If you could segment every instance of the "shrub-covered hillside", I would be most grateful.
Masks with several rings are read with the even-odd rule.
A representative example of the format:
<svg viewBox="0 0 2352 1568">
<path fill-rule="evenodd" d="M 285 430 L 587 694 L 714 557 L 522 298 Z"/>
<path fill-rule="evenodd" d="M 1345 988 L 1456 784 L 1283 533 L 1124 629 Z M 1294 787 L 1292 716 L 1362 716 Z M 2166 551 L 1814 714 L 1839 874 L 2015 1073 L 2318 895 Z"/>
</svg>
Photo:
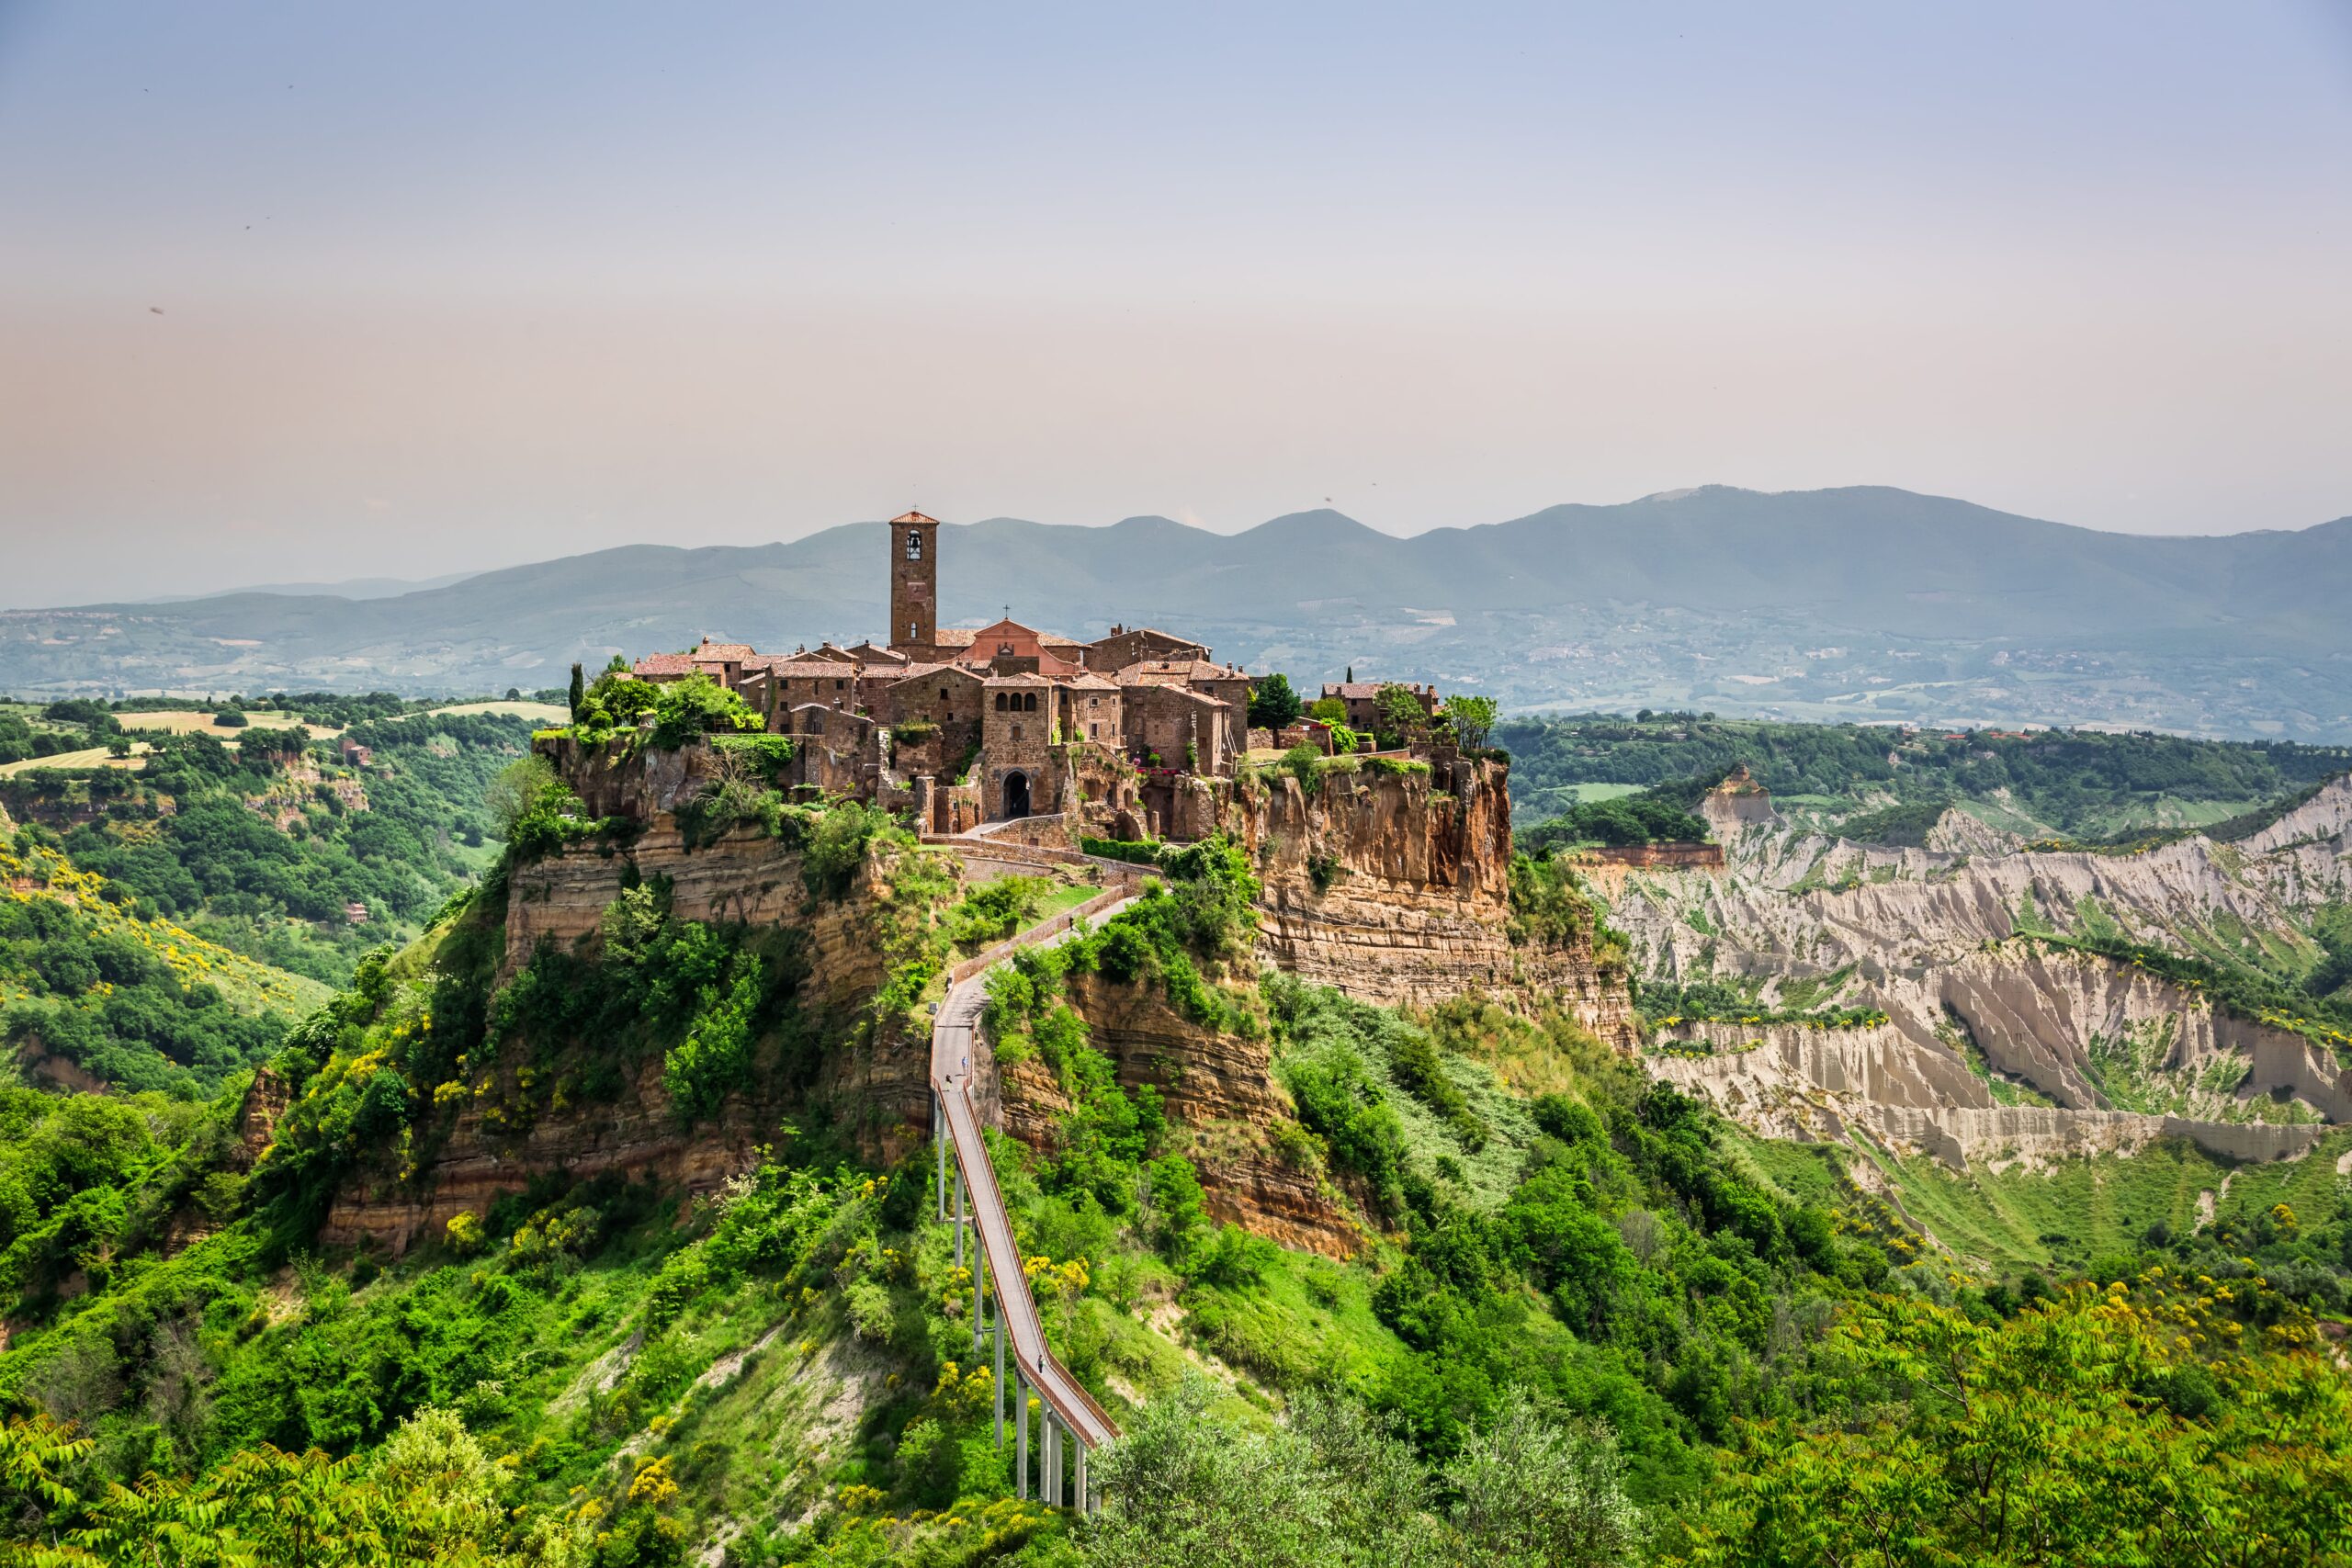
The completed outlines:
<svg viewBox="0 0 2352 1568">
<path fill-rule="evenodd" d="M 214 1094 L 230 1076 L 276 1052 L 291 1020 L 316 1004 L 324 987 L 246 958 L 165 919 L 143 918 L 128 906 L 113 885 L 77 867 L 56 846 L 55 835 L 33 829 L 12 829 L 0 824 L 0 1038 L 18 1063 L 64 1079 L 79 1072 L 119 1088 L 189 1097 Z"/>
<path fill-rule="evenodd" d="M 2217 822 L 2352 769 L 2352 748 L 2202 740 L 2171 736 L 2062 730 L 2030 732 L 1957 731 L 1717 719 L 1703 714 L 1518 718 L 1497 726 L 1495 741 L 1511 751 L 1513 799 L 1527 821 L 1561 814 L 1578 801 L 1580 784 L 1654 786 L 1701 777 L 1711 783 L 1743 762 L 1772 794 L 1836 807 L 1886 797 L 1894 802 L 2000 802 L 2000 818 L 2021 830 L 2099 838 L 2130 828 Z"/>
<path fill-rule="evenodd" d="M 2341 1563 L 2352 1534 L 2352 1397 L 2327 1345 L 2352 1260 L 2352 1216 L 2337 1192 L 2245 1180 L 2205 1226 L 2122 1234 L 2081 1278 L 1972 1271 L 1851 1179 L 1840 1152 L 1758 1145 L 1547 1010 L 1469 996 L 1419 1012 L 1372 1007 L 1255 969 L 1252 865 L 1222 841 L 1161 857 L 1159 884 L 1122 916 L 994 972 L 985 1022 L 1001 1065 L 1051 1084 L 1062 1108 L 1038 1148 L 992 1136 L 992 1154 L 1050 1341 L 1126 1433 L 1093 1467 L 1107 1507 L 1088 1522 L 1012 1499 L 992 1359 L 975 1340 L 970 1277 L 934 1212 L 929 1145 L 882 1160 L 861 1074 L 835 1070 L 921 1023 L 950 960 L 1043 916 L 1059 894 L 1023 879 L 970 886 L 876 812 L 778 807 L 734 777 L 744 815 L 800 856 L 808 915 L 869 917 L 883 973 L 862 1006 L 816 1003 L 792 932 L 679 920 L 657 878 L 622 888 L 597 931 L 503 976 L 502 874 L 291 1032 L 254 1100 L 234 1076 L 209 1101 L 0 1089 L 1 1550 L 28 1561 L 564 1565 L 1039 1564 L 2172 1562 Z M 463 1115 L 494 1130 L 663 1104 L 681 1138 L 757 1137 L 736 1176 L 695 1198 L 655 1180 L 545 1173 L 426 1231 L 405 1257 L 322 1242 L 337 1193 L 430 1194 L 432 1162 Z M 1285 1107 L 1264 1122 L 1186 1124 L 1100 1048 L 1089 1010 L 1107 999 L 1125 1016 L 1148 1001 L 1238 1050 L 1264 1050 Z M 1266 1150 L 1358 1230 L 1353 1258 L 1288 1251 L 1212 1217 L 1217 1161 Z M 516 845 L 592 836 L 543 777 L 515 783 Z M 1530 928 L 1593 919 L 1558 869 L 1518 867 Z"/>
<path fill-rule="evenodd" d="M 496 851 L 485 841 L 497 829 L 486 801 L 490 783 L 529 748 L 526 722 L 492 715 L 433 715 L 357 723 L 345 738 L 372 751 L 368 767 L 344 766 L 334 742 L 311 742 L 303 730 L 254 725 L 241 731 L 234 749 L 203 733 L 155 738 L 140 771 L 36 769 L 0 781 L 0 802 L 20 821 L 52 828 L 78 867 L 106 880 L 115 897 L 141 916 L 172 919 L 213 941 L 278 967 L 334 984 L 346 980 L 368 948 L 413 935 L 451 894 L 486 865 Z"/>
</svg>

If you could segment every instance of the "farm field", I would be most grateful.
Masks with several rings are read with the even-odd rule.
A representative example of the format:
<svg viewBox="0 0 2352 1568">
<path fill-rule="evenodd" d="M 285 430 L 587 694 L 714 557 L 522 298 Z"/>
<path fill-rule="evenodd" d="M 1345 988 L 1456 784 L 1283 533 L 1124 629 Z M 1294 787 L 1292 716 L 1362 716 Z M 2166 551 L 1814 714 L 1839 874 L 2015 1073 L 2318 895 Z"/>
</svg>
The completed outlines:
<svg viewBox="0 0 2352 1568">
<path fill-rule="evenodd" d="M 0 764 L 0 778 L 43 769 L 84 769 L 103 766 L 111 766 L 128 771 L 135 771 L 144 766 L 143 759 L 136 755 L 123 759 L 111 759 L 107 748 L 98 747 Z"/>
<path fill-rule="evenodd" d="M 243 728 L 254 727 L 288 728 L 300 721 L 269 710 L 254 710 L 248 715 L 254 723 L 249 727 L 225 727 L 215 722 L 215 711 L 190 709 L 122 713 L 117 716 L 126 732 L 162 731 L 175 734 L 203 733 L 223 741 L 235 741 Z M 340 728 L 309 724 L 303 726 L 315 739 L 341 734 Z"/>
</svg>

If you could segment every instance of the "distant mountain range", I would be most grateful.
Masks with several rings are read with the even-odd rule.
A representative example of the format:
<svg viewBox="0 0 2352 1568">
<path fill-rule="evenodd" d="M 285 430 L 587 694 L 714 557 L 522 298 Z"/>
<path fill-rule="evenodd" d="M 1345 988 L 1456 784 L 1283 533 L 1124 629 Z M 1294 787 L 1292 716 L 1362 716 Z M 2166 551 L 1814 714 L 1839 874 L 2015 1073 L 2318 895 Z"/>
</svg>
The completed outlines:
<svg viewBox="0 0 2352 1568">
<path fill-rule="evenodd" d="M 1878 486 L 1775 494 L 1710 486 L 1611 506 L 1561 505 L 1510 522 L 1394 538 L 1329 510 L 1295 513 L 1228 536 L 1148 516 L 1095 529 L 1000 519 L 942 529 L 943 611 L 951 621 L 979 622 L 1001 614 L 1080 637 L 1119 623 L 1183 628 L 1254 669 L 1285 669 L 1295 680 L 1415 678 L 1491 692 L 1514 709 L 1681 707 L 1804 718 L 2099 724 L 2250 736 L 2352 739 L 2352 516 L 2299 531 L 2162 538 L 2097 532 Z M 0 612 L 0 689 L 37 692 L 390 687 L 427 692 L 560 684 L 571 662 L 684 647 L 705 633 L 773 649 L 881 633 L 887 592 L 883 525 L 860 522 L 785 544 L 743 547 L 627 547 L 486 573 L 387 597 L 248 591 L 177 603 Z"/>
<path fill-rule="evenodd" d="M 471 572 L 457 572 L 426 579 L 371 577 L 336 581 L 250 585 L 209 593 L 157 595 L 131 602 L 141 605 L 183 604 L 203 598 L 233 596 L 239 594 L 271 594 L 286 596 L 322 596 L 358 600 L 395 597 L 454 584 L 476 574 Z"/>
</svg>

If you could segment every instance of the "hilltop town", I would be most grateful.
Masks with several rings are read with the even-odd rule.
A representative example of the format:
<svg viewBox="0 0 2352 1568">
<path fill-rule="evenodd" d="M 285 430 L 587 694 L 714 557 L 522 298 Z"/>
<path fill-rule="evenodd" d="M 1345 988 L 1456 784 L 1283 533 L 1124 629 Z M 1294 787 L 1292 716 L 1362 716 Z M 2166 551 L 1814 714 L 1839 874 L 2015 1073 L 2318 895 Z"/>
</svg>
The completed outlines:
<svg viewBox="0 0 2352 1568">
<path fill-rule="evenodd" d="M 888 524 L 889 626 L 885 640 L 771 654 L 707 637 L 693 649 L 639 658 L 630 673 L 658 683 L 702 674 L 741 694 L 775 733 L 793 739 L 788 784 L 910 810 L 927 831 L 956 834 L 991 824 L 1027 824 L 1023 837 L 1139 840 L 1201 835 L 1183 807 L 1184 780 L 1228 778 L 1250 751 L 1345 750 L 1377 729 L 1382 693 L 1403 692 L 1422 719 L 1398 752 L 1427 759 L 1442 705 L 1434 685 L 1343 682 L 1323 685 L 1318 717 L 1301 715 L 1283 728 L 1251 729 L 1252 678 L 1236 664 L 1217 662 L 1206 643 L 1155 628 L 1118 626 L 1093 642 L 1077 642 L 1005 617 L 982 627 L 939 626 L 939 521 L 910 511 Z"/>
</svg>

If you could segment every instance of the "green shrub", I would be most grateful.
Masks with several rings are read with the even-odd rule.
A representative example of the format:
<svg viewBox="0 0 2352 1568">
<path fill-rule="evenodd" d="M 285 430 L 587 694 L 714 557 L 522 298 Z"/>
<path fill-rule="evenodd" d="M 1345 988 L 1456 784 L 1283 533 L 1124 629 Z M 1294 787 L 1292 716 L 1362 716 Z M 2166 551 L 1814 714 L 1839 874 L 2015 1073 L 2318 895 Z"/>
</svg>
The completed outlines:
<svg viewBox="0 0 2352 1568">
<path fill-rule="evenodd" d="M 1511 912 L 1510 933 L 1514 944 L 1564 946 L 1594 931 L 1599 919 L 1593 907 L 1577 886 L 1573 874 L 1555 855 L 1540 858 L 1515 852 L 1510 864 L 1509 886 Z"/>
<path fill-rule="evenodd" d="M 675 750 L 711 732 L 726 733 L 763 730 L 763 717 L 752 712 L 740 694 L 698 671 L 659 686 L 652 709 L 654 722 L 650 743 L 662 750 Z"/>
<path fill-rule="evenodd" d="M 1045 878 L 1006 874 L 972 889 L 946 916 L 947 940 L 966 952 L 976 952 L 1003 941 L 1029 923 L 1051 886 Z"/>
<path fill-rule="evenodd" d="M 1431 771 L 1428 762 L 1417 760 L 1381 756 L 1367 756 L 1359 761 L 1363 771 L 1375 775 L 1396 776 L 1428 773 Z"/>
<path fill-rule="evenodd" d="M 901 832 L 890 814 L 879 807 L 847 798 L 830 801 L 808 836 L 804 856 L 804 879 L 811 892 L 840 897 L 845 894 L 864 861 L 869 845 L 878 837 Z"/>
<path fill-rule="evenodd" d="M 741 769 L 771 787 L 779 784 L 794 753 L 792 741 L 788 737 L 763 733 L 730 733 L 715 736 L 711 742 L 716 752 L 729 765 Z"/>
<path fill-rule="evenodd" d="M 1146 865 L 1158 865 L 1162 847 L 1154 842 L 1089 838 L 1080 838 L 1081 852 L 1091 856 Z"/>
</svg>

